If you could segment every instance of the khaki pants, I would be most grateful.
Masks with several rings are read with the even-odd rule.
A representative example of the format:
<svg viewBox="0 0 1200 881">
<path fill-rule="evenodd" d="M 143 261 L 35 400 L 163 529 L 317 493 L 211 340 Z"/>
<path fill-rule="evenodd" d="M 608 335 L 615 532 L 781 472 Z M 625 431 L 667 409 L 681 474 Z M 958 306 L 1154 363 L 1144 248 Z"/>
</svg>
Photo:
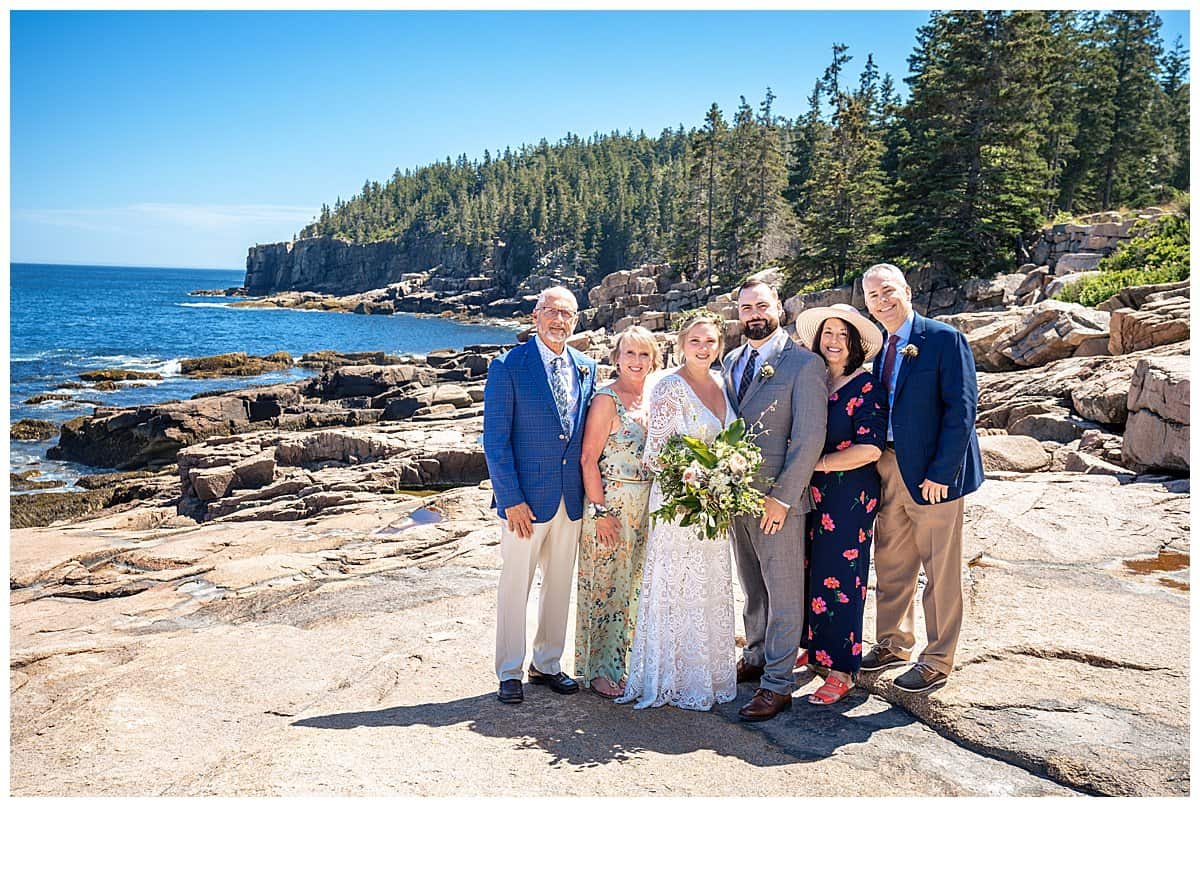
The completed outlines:
<svg viewBox="0 0 1200 881">
<path fill-rule="evenodd" d="M 543 578 L 540 591 L 537 631 L 534 638 L 532 663 L 541 673 L 552 674 L 560 672 L 566 637 L 571 590 L 579 544 L 582 520 L 571 521 L 561 501 L 558 510 L 549 522 L 532 524 L 532 538 L 522 539 L 502 520 L 500 549 L 502 565 L 497 602 L 497 629 L 495 667 L 498 680 L 523 679 L 526 648 L 526 608 L 535 570 L 540 566 Z"/>
<path fill-rule="evenodd" d="M 927 579 L 922 601 L 928 644 L 918 659 L 946 676 L 951 672 L 962 621 L 962 535 L 964 502 L 961 498 L 933 505 L 918 504 L 912 497 L 902 479 L 894 451 L 886 449 L 876 464 L 882 480 L 882 502 L 875 526 L 875 553 L 877 614 L 876 643 L 898 656 L 910 658 L 915 642 L 915 597 L 919 569 L 923 564 Z"/>
</svg>

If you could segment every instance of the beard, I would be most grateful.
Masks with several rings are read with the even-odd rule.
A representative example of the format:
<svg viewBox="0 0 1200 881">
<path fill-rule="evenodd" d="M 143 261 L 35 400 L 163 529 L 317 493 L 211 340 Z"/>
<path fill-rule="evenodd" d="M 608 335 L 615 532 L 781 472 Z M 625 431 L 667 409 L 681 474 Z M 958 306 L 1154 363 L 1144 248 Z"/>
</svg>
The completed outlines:
<svg viewBox="0 0 1200 881">
<path fill-rule="evenodd" d="M 749 339 L 757 341 L 765 339 L 770 336 L 778 329 L 779 325 L 778 321 L 774 317 L 768 316 L 764 318 L 757 318 L 745 323 L 743 329 L 745 334 Z"/>
</svg>

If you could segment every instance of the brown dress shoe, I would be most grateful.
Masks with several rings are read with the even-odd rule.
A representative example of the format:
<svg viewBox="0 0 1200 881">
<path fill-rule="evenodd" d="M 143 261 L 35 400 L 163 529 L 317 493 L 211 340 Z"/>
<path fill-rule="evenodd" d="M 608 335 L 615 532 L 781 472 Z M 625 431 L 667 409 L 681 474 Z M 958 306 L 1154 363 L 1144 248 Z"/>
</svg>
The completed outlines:
<svg viewBox="0 0 1200 881">
<path fill-rule="evenodd" d="M 739 715 L 743 720 L 752 721 L 764 721 L 770 719 L 791 706 L 792 700 L 791 695 L 782 695 L 767 689 L 759 688 L 750 702 L 743 706 L 739 711 Z"/>
<path fill-rule="evenodd" d="M 740 684 L 748 682 L 759 682 L 765 669 L 761 666 L 748 664 L 744 659 L 738 659 L 736 667 L 736 682 Z"/>
</svg>

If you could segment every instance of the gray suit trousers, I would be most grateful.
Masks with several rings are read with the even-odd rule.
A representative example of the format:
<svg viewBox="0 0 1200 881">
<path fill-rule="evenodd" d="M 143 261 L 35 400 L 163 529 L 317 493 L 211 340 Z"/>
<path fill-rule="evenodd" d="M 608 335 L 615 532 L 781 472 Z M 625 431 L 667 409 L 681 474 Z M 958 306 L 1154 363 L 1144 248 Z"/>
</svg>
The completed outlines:
<svg viewBox="0 0 1200 881">
<path fill-rule="evenodd" d="M 790 696 L 795 687 L 794 666 L 804 626 L 804 541 L 805 515 L 794 508 L 789 514 L 779 532 L 769 536 L 760 529 L 758 515 L 742 515 L 735 520 L 731 531 L 735 559 L 741 584 L 746 598 L 744 617 L 746 644 L 742 656 L 746 663 L 765 668 L 759 687 Z"/>
</svg>

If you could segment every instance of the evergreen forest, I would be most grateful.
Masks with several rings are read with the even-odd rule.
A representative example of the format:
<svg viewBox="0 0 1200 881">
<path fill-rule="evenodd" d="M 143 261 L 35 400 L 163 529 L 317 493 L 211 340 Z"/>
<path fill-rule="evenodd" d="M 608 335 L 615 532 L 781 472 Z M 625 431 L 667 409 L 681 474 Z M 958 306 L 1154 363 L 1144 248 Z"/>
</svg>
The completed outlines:
<svg viewBox="0 0 1200 881">
<path fill-rule="evenodd" d="M 808 94 L 807 110 L 792 120 L 777 114 L 771 88 L 752 105 L 744 96 L 730 118 L 713 102 L 696 128 L 644 133 L 577 134 L 471 159 L 464 155 L 365 183 L 360 193 L 323 210 L 300 236 L 332 236 L 355 243 L 437 236 L 468 250 L 470 262 L 483 267 L 497 242 L 504 242 L 509 273 L 518 277 L 545 265 L 568 266 L 592 283 L 611 271 L 649 262 L 669 262 L 699 284 L 728 283 L 771 263 L 784 263 L 792 289 L 845 283 L 868 264 L 885 258 L 904 265 L 939 260 L 961 276 L 989 274 L 1023 263 L 1022 240 L 1048 221 L 1104 210 L 1177 201 L 1189 190 L 1189 59 L 1180 42 L 1163 47 L 1160 20 L 1152 11 L 973 11 L 936 11 L 918 31 L 905 78 L 906 97 L 868 54 L 855 58 L 849 45 L 832 45 L 827 68 Z"/>
</svg>

